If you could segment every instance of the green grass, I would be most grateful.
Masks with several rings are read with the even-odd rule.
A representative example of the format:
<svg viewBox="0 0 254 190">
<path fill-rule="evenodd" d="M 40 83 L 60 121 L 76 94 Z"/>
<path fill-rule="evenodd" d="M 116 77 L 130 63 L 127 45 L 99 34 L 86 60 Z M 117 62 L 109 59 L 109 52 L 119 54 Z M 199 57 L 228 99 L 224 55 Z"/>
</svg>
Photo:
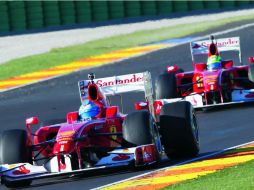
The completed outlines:
<svg viewBox="0 0 254 190">
<path fill-rule="evenodd" d="M 166 190 L 204 190 L 202 189 L 209 190 L 253 190 L 254 188 L 254 161 L 249 161 L 249 162 L 231 167 L 225 169 L 205 176 L 200 177 L 196 179 L 190 180 L 164 188 L 162 189 Z"/>
<path fill-rule="evenodd" d="M 0 79 L 4 79 L 23 74 L 27 73 L 41 70 L 53 67 L 59 65 L 71 62 L 79 59 L 114 51 L 117 50 L 140 45 L 146 43 L 175 38 L 182 37 L 200 32 L 206 31 L 210 29 L 222 26 L 226 24 L 236 22 L 242 20 L 253 20 L 254 14 L 250 16 L 245 16 L 220 20 L 207 23 L 206 22 L 191 24 L 178 25 L 173 27 L 167 27 L 159 29 L 139 31 L 131 34 L 125 35 L 121 35 L 113 37 L 93 41 L 79 45 L 71 46 L 63 48 L 59 48 L 53 49 L 49 52 L 43 54 L 30 56 L 9 61 L 4 64 L 0 65 Z"/>
</svg>

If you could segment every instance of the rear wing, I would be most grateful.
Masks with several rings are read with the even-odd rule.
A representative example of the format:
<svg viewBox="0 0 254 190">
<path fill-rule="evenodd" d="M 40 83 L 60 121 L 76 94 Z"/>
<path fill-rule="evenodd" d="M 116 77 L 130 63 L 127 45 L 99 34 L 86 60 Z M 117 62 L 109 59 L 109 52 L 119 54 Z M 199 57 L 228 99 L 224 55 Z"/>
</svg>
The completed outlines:
<svg viewBox="0 0 254 190">
<path fill-rule="evenodd" d="M 215 40 L 215 43 L 217 43 L 217 47 L 219 52 L 232 51 L 238 51 L 239 53 L 239 57 L 240 63 L 242 62 L 240 45 L 240 41 L 239 37 L 232 37 L 228 38 L 224 38 Z M 194 56 L 197 55 L 209 54 L 208 53 L 208 46 L 210 45 L 211 41 L 212 40 L 206 40 L 202 41 L 191 42 L 190 45 L 193 64 L 195 62 L 194 60 Z"/>
<path fill-rule="evenodd" d="M 149 109 L 151 113 L 155 116 L 154 114 L 153 99 L 153 92 L 152 81 L 150 72 L 146 71 L 147 72 L 123 75 L 110 77 L 103 78 L 93 79 L 93 82 L 99 87 L 101 91 L 106 97 L 129 92 L 144 92 L 146 101 L 148 101 L 149 105 Z M 89 83 L 91 83 L 91 80 L 82 80 L 78 82 L 79 88 L 80 95 L 81 101 L 82 102 L 89 97 L 87 91 Z"/>
</svg>

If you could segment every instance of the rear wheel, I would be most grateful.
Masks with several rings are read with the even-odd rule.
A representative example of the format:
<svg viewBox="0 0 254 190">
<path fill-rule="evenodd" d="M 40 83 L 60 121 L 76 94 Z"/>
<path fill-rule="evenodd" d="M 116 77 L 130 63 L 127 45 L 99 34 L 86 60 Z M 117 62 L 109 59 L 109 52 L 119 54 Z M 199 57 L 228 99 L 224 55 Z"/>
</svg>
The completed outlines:
<svg viewBox="0 0 254 190">
<path fill-rule="evenodd" d="M 171 72 L 173 73 L 165 73 L 158 76 L 155 82 L 155 91 L 156 99 L 167 99 L 176 98 L 177 96 L 177 90 L 175 72 Z"/>
<path fill-rule="evenodd" d="M 151 144 L 155 144 L 157 151 L 157 156 L 159 160 L 162 149 L 160 139 L 160 137 L 157 126 L 156 126 L 154 121 L 151 115 L 148 111 L 137 111 L 139 112 L 134 112 L 126 116 L 126 117 L 123 124 L 123 139 L 124 143 L 123 145 L 127 147 L 133 147 L 141 145 Z"/>
<path fill-rule="evenodd" d="M 248 73 L 248 77 L 250 81 L 254 82 L 254 64 L 250 64 L 249 66 Z"/>
<path fill-rule="evenodd" d="M 192 106 L 189 102 L 185 101 L 180 101 L 182 102 L 177 102 L 164 105 L 161 110 L 160 119 L 160 128 L 162 139 L 162 144 L 164 145 L 165 151 L 168 157 L 173 159 L 178 158 L 189 157 L 196 156 L 199 151 L 199 145 L 198 126 L 195 114 Z"/>
<path fill-rule="evenodd" d="M 1 164 L 5 164 L 24 163 L 32 163 L 32 153 L 31 148 L 27 146 L 28 139 L 26 130 L 17 129 L 5 131 L 1 134 L 0 145 L 0 160 Z M 4 182 L 7 187 L 12 187 L 10 188 L 17 187 L 26 186 L 31 184 L 31 180 L 25 180 L 27 181 L 11 182 L 6 181 Z"/>
</svg>

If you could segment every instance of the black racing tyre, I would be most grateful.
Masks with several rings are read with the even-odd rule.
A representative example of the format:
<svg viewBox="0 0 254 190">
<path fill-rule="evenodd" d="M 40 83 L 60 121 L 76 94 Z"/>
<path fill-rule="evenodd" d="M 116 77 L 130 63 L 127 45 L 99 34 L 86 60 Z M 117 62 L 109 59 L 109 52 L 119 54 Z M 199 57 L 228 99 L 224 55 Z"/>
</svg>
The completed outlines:
<svg viewBox="0 0 254 190">
<path fill-rule="evenodd" d="M 232 88 L 231 90 L 232 77 L 228 76 L 228 74 L 229 73 L 224 72 L 227 74 L 226 76 L 224 75 L 223 74 L 225 73 L 222 73 L 221 81 L 223 82 L 221 83 L 222 89 L 222 95 L 224 103 L 227 102 L 231 102 L 232 100 Z M 219 92 L 217 95 L 219 100 L 218 103 L 221 103 L 221 97 Z"/>
<path fill-rule="evenodd" d="M 165 99 L 176 98 L 177 96 L 177 90 L 175 72 L 171 72 L 173 73 L 165 73 L 158 76 L 155 81 L 155 93 L 156 99 Z"/>
<path fill-rule="evenodd" d="M 222 94 L 224 100 L 224 104 L 226 102 L 231 102 L 232 100 L 232 91 L 228 89 L 223 89 Z"/>
<path fill-rule="evenodd" d="M 161 110 L 160 117 L 160 130 L 162 139 L 162 143 L 164 146 L 165 152 L 170 159 L 184 158 L 188 157 L 192 157 L 197 155 L 199 151 L 199 142 L 198 127 L 196 118 L 195 113 L 192 106 L 190 102 L 184 101 L 180 101 L 182 102 L 177 102 L 164 105 Z"/>
<path fill-rule="evenodd" d="M 15 129 L 11 130 L 3 131 L 1 135 L 0 142 L 0 164 L 9 164 L 20 163 L 24 163 L 29 162 L 27 163 L 32 163 L 32 154 L 31 150 L 27 145 L 28 140 L 27 133 L 25 130 L 19 129 Z"/>
<path fill-rule="evenodd" d="M 161 145 L 159 132 L 157 127 L 155 124 L 151 115 L 148 111 L 137 111 L 139 112 L 134 112 L 127 115 L 123 123 L 123 146 L 128 147 L 133 147 L 141 145 L 151 144 L 155 144 L 159 155 L 157 156 L 160 156 L 161 150 Z"/>
<path fill-rule="evenodd" d="M 221 99 L 220 92 L 218 91 L 211 91 L 213 92 L 208 92 L 206 96 L 207 96 L 207 100 L 208 104 L 217 104 L 221 103 Z"/>
<path fill-rule="evenodd" d="M 251 82 L 254 82 L 254 64 L 250 64 L 249 66 L 248 73 L 248 77 Z"/>
</svg>

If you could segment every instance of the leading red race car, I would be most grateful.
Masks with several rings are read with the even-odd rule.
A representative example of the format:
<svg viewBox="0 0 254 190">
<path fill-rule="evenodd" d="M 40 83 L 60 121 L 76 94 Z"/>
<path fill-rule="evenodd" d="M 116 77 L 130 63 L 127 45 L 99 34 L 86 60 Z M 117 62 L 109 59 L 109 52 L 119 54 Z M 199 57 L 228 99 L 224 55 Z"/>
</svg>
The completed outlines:
<svg viewBox="0 0 254 190">
<path fill-rule="evenodd" d="M 156 102 L 158 109 L 165 103 L 175 102 L 184 100 L 188 101 L 196 108 L 210 107 L 215 106 L 229 104 L 239 103 L 243 102 L 254 101 L 254 82 L 253 78 L 254 74 L 253 64 L 248 65 L 234 66 L 233 60 L 219 60 L 219 53 L 227 51 L 237 51 L 239 54 L 239 59 L 241 64 L 241 56 L 240 41 L 239 37 L 226 38 L 215 40 L 212 35 L 211 40 L 192 42 L 190 43 L 192 59 L 194 67 L 194 71 L 184 72 L 176 66 L 168 66 L 166 73 L 159 75 L 156 80 L 155 84 Z M 218 65 L 214 68 L 209 68 L 207 62 L 196 62 L 194 58 L 199 55 L 208 55 L 208 58 L 212 56 L 218 57 Z M 250 62 L 253 62 L 253 57 L 250 57 Z"/>
<path fill-rule="evenodd" d="M 93 74 L 89 75 L 89 80 L 83 80 L 79 82 L 80 97 L 82 103 L 89 101 L 98 106 L 100 111 L 94 117 L 82 118 L 79 112 L 71 112 L 67 114 L 66 122 L 47 126 L 40 127 L 34 134 L 31 131 L 40 120 L 36 117 L 31 117 L 26 120 L 26 124 L 27 130 L 16 129 L 2 132 L 0 138 L 0 143 L 1 183 L 9 187 L 16 187 L 29 185 L 32 180 L 56 176 L 71 175 L 97 170 L 107 170 L 111 168 L 130 165 L 143 167 L 160 161 L 163 151 L 171 158 L 191 156 L 195 156 L 199 151 L 199 146 L 198 127 L 193 109 L 189 102 L 178 102 L 171 104 L 165 104 L 160 111 L 160 115 L 156 115 L 154 111 L 153 92 L 150 74 L 149 72 L 145 72 L 126 75 L 95 79 Z M 145 101 L 135 103 L 136 110 L 128 115 L 120 113 L 118 106 L 114 106 L 110 105 L 109 97 L 127 92 L 135 92 L 140 91 L 145 92 Z"/>
</svg>

